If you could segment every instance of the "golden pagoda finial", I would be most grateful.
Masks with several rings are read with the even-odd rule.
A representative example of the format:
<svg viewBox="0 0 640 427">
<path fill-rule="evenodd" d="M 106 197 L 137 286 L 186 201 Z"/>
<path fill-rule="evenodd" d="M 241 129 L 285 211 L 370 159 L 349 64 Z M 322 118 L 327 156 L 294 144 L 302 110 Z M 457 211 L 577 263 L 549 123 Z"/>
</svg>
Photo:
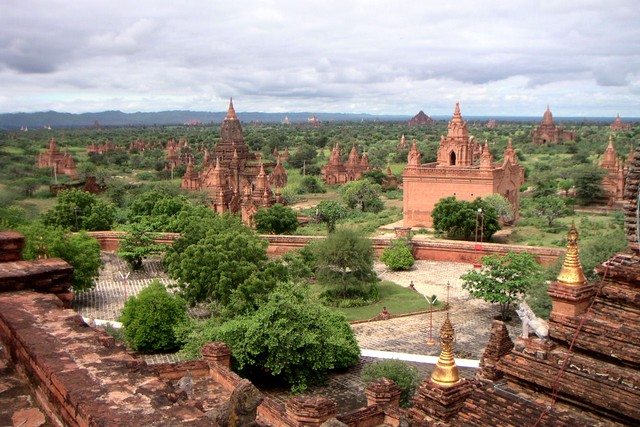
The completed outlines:
<svg viewBox="0 0 640 427">
<path fill-rule="evenodd" d="M 574 224 L 573 222 L 567 236 L 567 249 L 563 264 L 557 279 L 559 283 L 569 286 L 581 286 L 587 283 L 587 281 L 583 271 L 579 256 L 579 252 L 577 243 L 579 236 Z"/>
<path fill-rule="evenodd" d="M 431 375 L 431 381 L 443 387 L 449 387 L 457 384 L 460 380 L 458 369 L 455 363 L 453 351 L 453 343 L 455 332 L 452 324 L 449 318 L 449 314 L 447 311 L 445 319 L 440 331 L 441 345 L 441 353 L 434 369 Z"/>
</svg>

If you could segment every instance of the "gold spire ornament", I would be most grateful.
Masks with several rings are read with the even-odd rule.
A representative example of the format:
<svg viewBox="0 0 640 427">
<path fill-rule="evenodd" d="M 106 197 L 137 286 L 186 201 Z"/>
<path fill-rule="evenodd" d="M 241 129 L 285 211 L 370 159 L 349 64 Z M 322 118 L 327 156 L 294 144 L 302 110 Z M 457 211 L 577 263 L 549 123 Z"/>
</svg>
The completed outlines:
<svg viewBox="0 0 640 427">
<path fill-rule="evenodd" d="M 558 283 L 568 286 L 581 286 L 587 283 L 580 260 L 578 247 L 577 243 L 579 236 L 574 224 L 572 223 L 571 227 L 567 235 L 567 249 L 563 264 L 557 279 Z"/>
<path fill-rule="evenodd" d="M 449 387 L 457 384 L 460 380 L 458 369 L 455 363 L 453 351 L 453 342 L 455 333 L 447 311 L 445 320 L 440 330 L 441 346 L 441 353 L 434 369 L 431 375 L 431 381 L 443 387 Z"/>
</svg>

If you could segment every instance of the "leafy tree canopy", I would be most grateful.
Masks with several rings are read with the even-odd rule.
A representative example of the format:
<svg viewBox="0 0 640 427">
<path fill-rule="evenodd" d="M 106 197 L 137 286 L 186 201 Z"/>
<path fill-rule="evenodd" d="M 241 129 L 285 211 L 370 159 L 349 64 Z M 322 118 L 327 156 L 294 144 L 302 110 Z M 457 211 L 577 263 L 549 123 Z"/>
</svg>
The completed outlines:
<svg viewBox="0 0 640 427">
<path fill-rule="evenodd" d="M 35 259 L 41 257 L 57 257 L 66 261 L 74 267 L 72 287 L 75 293 L 92 289 L 95 285 L 94 279 L 98 276 L 101 265 L 99 242 L 83 232 L 71 234 L 67 234 L 62 228 L 48 227 L 40 223 L 33 223 L 17 228 L 25 237 L 25 246 L 23 250 L 23 259 Z"/>
<path fill-rule="evenodd" d="M 352 181 L 343 185 L 340 190 L 344 203 L 351 209 L 358 209 L 364 212 L 379 212 L 385 207 L 379 196 L 381 191 L 381 186 L 367 179 L 362 180 Z"/>
<path fill-rule="evenodd" d="M 468 290 L 474 298 L 480 298 L 491 303 L 498 303 L 500 307 L 500 314 L 503 319 L 507 319 L 511 305 L 521 299 L 527 291 L 540 277 L 542 270 L 531 254 L 510 252 L 504 256 L 494 255 L 482 257 L 482 270 L 472 270 L 461 277 L 464 289 Z"/>
<path fill-rule="evenodd" d="M 339 229 L 315 245 L 317 268 L 317 277 L 320 282 L 326 284 L 337 284 L 345 294 L 349 286 L 362 286 L 376 281 L 376 275 L 373 269 L 374 255 L 370 240 L 354 230 L 348 229 Z"/>
<path fill-rule="evenodd" d="M 107 202 L 92 194 L 76 189 L 71 189 L 60 192 L 55 206 L 43 215 L 43 222 L 47 225 L 56 227 L 60 227 L 74 231 L 85 230 L 89 231 L 100 230 L 109 230 L 114 222 L 115 214 L 115 207 L 112 203 Z"/>
<path fill-rule="evenodd" d="M 151 254 L 161 252 L 167 249 L 165 245 L 155 243 L 152 234 L 146 231 L 138 224 L 134 224 L 127 228 L 127 233 L 120 241 L 118 252 L 118 256 L 125 260 L 133 270 L 139 270 L 142 266 L 142 261 Z"/>
<path fill-rule="evenodd" d="M 452 196 L 442 199 L 436 204 L 432 213 L 433 225 L 436 233 L 443 234 L 449 238 L 474 241 L 476 237 L 476 228 L 479 227 L 478 232 L 482 231 L 482 239 L 487 242 L 494 233 L 500 229 L 500 227 L 495 209 L 488 203 L 477 197 L 473 202 L 461 201 Z"/>
<path fill-rule="evenodd" d="M 330 200 L 326 200 L 320 202 L 316 207 L 316 220 L 326 224 L 328 232 L 332 233 L 335 229 L 336 222 L 345 217 L 347 212 L 344 206 L 338 202 Z"/>
<path fill-rule="evenodd" d="M 275 204 L 268 208 L 262 208 L 255 214 L 254 218 L 256 229 L 259 233 L 276 234 L 291 234 L 297 229 L 298 225 L 297 215 L 293 209 L 284 206 L 280 204 Z"/>
<path fill-rule="evenodd" d="M 208 341 L 221 340 L 231 348 L 235 367 L 247 376 L 267 374 L 285 380 L 295 392 L 304 391 L 308 386 L 322 382 L 329 370 L 346 368 L 358 362 L 360 352 L 352 330 L 342 315 L 337 314 L 313 301 L 305 288 L 284 282 L 276 287 L 265 302 L 253 313 L 238 317 L 221 325 L 214 321 L 209 322 L 192 331 L 189 336 L 185 351 L 192 356 Z"/>
<path fill-rule="evenodd" d="M 571 209 L 567 205 L 565 199 L 556 195 L 549 195 L 547 196 L 543 196 L 537 197 L 532 200 L 531 207 L 533 213 L 546 219 L 549 227 L 553 227 L 554 221 L 558 218 L 568 215 L 572 213 Z"/>
<path fill-rule="evenodd" d="M 180 298 L 170 294 L 160 282 L 154 280 L 149 286 L 145 288 L 136 296 L 130 297 L 125 303 L 120 320 L 123 324 L 125 333 L 125 339 L 128 345 L 135 350 L 146 352 L 161 352 L 174 350 L 179 347 L 174 331 L 176 325 L 185 322 L 187 318 L 186 303 Z"/>
<path fill-rule="evenodd" d="M 190 303 L 215 300 L 225 305 L 229 302 L 232 291 L 237 288 L 255 272 L 262 269 L 267 260 L 266 251 L 266 241 L 260 239 L 254 231 L 244 226 L 237 217 L 216 215 L 198 224 L 192 223 L 186 227 L 182 237 L 176 241 L 168 251 L 164 261 L 168 274 L 177 281 L 182 296 Z"/>
</svg>

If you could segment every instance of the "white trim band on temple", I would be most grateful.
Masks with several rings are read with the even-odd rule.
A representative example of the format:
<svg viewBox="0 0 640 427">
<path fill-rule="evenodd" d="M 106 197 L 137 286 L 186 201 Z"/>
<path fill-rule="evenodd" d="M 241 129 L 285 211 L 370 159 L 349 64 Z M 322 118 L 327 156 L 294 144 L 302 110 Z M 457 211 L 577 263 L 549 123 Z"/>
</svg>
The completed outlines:
<svg viewBox="0 0 640 427">
<path fill-rule="evenodd" d="M 361 356 L 385 359 L 395 359 L 405 361 L 432 364 L 436 364 L 439 356 L 433 356 L 403 353 L 365 349 L 361 349 Z M 474 368 L 479 368 L 479 360 L 463 359 L 456 358 L 455 360 L 457 367 Z"/>
</svg>

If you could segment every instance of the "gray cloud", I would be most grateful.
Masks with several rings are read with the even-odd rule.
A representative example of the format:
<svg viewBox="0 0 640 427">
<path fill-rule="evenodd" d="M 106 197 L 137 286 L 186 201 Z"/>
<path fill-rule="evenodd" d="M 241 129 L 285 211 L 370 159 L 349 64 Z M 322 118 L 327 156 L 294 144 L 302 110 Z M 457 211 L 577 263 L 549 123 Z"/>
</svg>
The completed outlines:
<svg viewBox="0 0 640 427">
<path fill-rule="evenodd" d="M 453 100 L 461 99 L 468 114 L 537 114 L 548 103 L 558 106 L 560 115 L 636 114 L 640 105 L 638 70 L 640 66 L 640 10 L 633 0 L 544 2 L 536 6 L 527 1 L 465 1 L 447 4 L 437 1 L 246 1 L 230 2 L 186 1 L 174 6 L 168 2 L 113 0 L 109 2 L 23 1 L 4 0 L 0 8 L 0 82 L 0 111 L 59 109 L 67 111 L 114 109 L 150 111 L 179 108 L 223 110 L 225 97 L 234 96 L 240 110 L 363 111 L 412 114 L 421 108 L 432 114 L 449 114 Z"/>
</svg>

